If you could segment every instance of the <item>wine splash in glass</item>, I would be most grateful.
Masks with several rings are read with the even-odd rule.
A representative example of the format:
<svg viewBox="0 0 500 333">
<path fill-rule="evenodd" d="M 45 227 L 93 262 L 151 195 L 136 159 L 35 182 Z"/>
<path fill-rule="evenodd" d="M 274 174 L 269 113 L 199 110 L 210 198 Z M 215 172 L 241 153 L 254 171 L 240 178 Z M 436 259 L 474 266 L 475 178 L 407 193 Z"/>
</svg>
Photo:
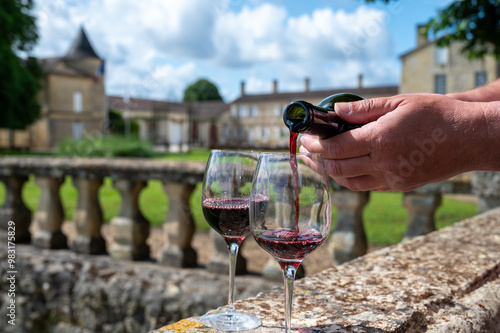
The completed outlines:
<svg viewBox="0 0 500 333">
<path fill-rule="evenodd" d="M 209 225 L 223 237 L 228 247 L 229 257 L 229 290 L 227 306 L 209 312 L 200 318 L 201 323 L 209 327 L 226 331 L 238 331 L 252 329 L 262 324 L 259 318 L 253 315 L 237 312 L 234 306 L 234 280 L 237 254 L 241 243 L 250 232 L 249 219 L 249 202 L 252 179 L 259 153 L 255 152 L 212 150 L 206 167 L 202 190 L 202 208 L 204 216 Z"/>
<path fill-rule="evenodd" d="M 285 331 L 288 332 L 291 328 L 292 298 L 296 270 L 306 256 L 315 250 L 326 240 L 330 230 L 331 212 L 330 193 L 328 179 L 321 154 L 305 153 L 295 153 L 296 162 L 295 169 L 290 162 L 291 155 L 287 153 L 261 153 L 253 179 L 250 203 L 250 224 L 252 233 L 257 243 L 277 260 L 283 272 L 285 288 Z"/>
</svg>

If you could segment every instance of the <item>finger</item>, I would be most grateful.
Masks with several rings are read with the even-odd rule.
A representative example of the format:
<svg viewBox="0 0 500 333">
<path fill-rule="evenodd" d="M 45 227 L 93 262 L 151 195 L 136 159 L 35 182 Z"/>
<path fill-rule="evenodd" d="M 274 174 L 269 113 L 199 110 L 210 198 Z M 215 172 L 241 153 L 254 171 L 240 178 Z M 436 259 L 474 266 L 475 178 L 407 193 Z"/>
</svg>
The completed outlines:
<svg viewBox="0 0 500 333">
<path fill-rule="evenodd" d="M 336 103 L 334 107 L 336 113 L 343 119 L 351 123 L 360 124 L 371 122 L 376 120 L 387 113 L 392 111 L 398 107 L 404 100 L 398 96 L 393 97 L 378 98 L 362 100 L 360 101 L 345 103 Z"/>
<path fill-rule="evenodd" d="M 373 163 L 369 155 L 365 155 L 360 157 L 344 159 L 325 159 L 324 163 L 328 174 L 332 177 L 340 177 L 344 178 L 349 177 L 356 177 L 371 174 L 376 170 L 373 170 Z"/>
<path fill-rule="evenodd" d="M 311 155 L 303 154 L 305 155 L 300 155 L 300 159 L 311 169 L 320 175 L 326 177 L 324 178 L 328 178 L 328 175 L 325 167 L 324 160 L 322 164 L 318 159 L 314 158 L 311 157 Z"/>
<path fill-rule="evenodd" d="M 344 159 L 367 155 L 371 152 L 370 126 L 372 125 L 368 124 L 363 127 L 346 132 L 335 136 L 331 138 L 322 140 L 310 135 L 302 135 L 300 142 L 309 152 L 321 153 L 325 159 Z"/>
<path fill-rule="evenodd" d="M 301 145 L 299 148 L 299 152 L 302 153 L 310 153 L 309 151 L 305 146 Z"/>
<path fill-rule="evenodd" d="M 349 189 L 353 191 L 389 191 L 392 189 L 386 185 L 384 181 L 377 177 L 373 175 L 362 175 L 364 176 L 352 177 L 332 177 L 335 182 L 340 185 Z"/>
</svg>

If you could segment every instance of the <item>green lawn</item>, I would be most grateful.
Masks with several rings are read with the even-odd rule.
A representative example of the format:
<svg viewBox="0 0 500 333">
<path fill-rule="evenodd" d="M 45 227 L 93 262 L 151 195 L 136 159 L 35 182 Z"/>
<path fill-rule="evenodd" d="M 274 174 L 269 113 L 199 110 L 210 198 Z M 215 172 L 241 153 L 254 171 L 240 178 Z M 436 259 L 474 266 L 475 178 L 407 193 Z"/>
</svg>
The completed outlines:
<svg viewBox="0 0 500 333">
<path fill-rule="evenodd" d="M 402 206 L 403 193 L 397 192 L 372 192 L 369 202 L 364 211 L 364 224 L 368 239 L 371 244 L 386 245 L 400 242 L 405 232 L 407 217 L 406 211 Z M 147 186 L 141 193 L 139 200 L 140 207 L 143 214 L 154 226 L 160 226 L 165 218 L 168 205 L 168 199 L 163 191 L 161 182 L 156 180 L 150 180 Z M 437 225 L 438 229 L 477 214 L 476 204 L 464 202 L 445 197 L 442 204 L 438 209 L 436 216 Z M 120 193 L 113 188 L 111 179 L 106 178 L 100 190 L 99 195 L 105 221 L 109 220 L 118 213 L 121 203 Z M 78 196 L 77 190 L 73 185 L 69 176 L 61 187 L 60 191 L 64 209 L 67 219 L 71 221 L 73 212 L 77 204 Z M 204 219 L 201 209 L 201 184 L 198 185 L 190 200 L 190 205 L 197 227 L 205 230 L 209 228 Z M 35 211 L 40 196 L 40 192 L 32 177 L 25 185 L 23 189 L 23 198 L 28 208 Z M 170 154 L 158 158 L 206 161 L 210 151 L 203 149 L 199 149 L 187 154 Z M 5 196 L 5 189 L 4 184 L 0 182 L 0 203 L 3 203 Z M 332 221 L 335 221 L 335 211 L 334 209 Z"/>
</svg>

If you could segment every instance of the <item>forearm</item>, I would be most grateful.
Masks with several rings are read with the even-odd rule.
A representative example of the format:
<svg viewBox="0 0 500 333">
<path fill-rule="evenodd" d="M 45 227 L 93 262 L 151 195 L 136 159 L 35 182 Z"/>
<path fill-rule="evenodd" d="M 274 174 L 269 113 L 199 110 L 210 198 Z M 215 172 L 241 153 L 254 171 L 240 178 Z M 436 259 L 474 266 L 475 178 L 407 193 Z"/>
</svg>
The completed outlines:
<svg viewBox="0 0 500 333">
<path fill-rule="evenodd" d="M 500 171 L 500 102 L 498 101 L 496 102 L 483 103 L 483 110 L 485 126 L 484 127 L 486 132 L 484 137 L 485 139 L 483 143 L 487 148 L 488 154 L 485 165 L 479 169 L 483 170 Z"/>
<path fill-rule="evenodd" d="M 483 102 L 500 101 L 500 79 L 486 85 L 462 92 L 454 93 L 447 94 L 447 96 L 458 100 L 470 102 Z"/>
</svg>

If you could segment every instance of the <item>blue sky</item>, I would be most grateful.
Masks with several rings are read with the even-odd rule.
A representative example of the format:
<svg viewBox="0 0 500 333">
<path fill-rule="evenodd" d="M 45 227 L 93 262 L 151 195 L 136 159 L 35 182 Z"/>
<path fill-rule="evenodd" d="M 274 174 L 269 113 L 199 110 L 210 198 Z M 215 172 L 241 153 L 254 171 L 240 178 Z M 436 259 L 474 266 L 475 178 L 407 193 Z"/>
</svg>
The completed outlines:
<svg viewBox="0 0 500 333">
<path fill-rule="evenodd" d="M 416 46 L 416 25 L 425 22 L 453 1 L 447 0 L 402 0 L 387 4 L 382 3 L 368 4 L 361 0 L 152 0 L 145 1 L 126 0 L 35 0 L 35 14 L 38 18 L 40 40 L 32 55 L 39 57 L 64 56 L 82 24 L 97 52 L 106 62 L 106 89 L 109 94 L 176 101 L 181 99 L 184 89 L 199 78 L 206 78 L 215 83 L 227 103 L 240 96 L 240 82 L 245 81 L 247 93 L 266 93 L 271 91 L 273 79 L 278 81 L 278 90 L 290 92 L 303 90 L 305 77 L 309 77 L 312 89 L 345 88 L 356 87 L 358 74 L 363 74 L 365 86 L 398 84 L 400 76 L 399 56 Z"/>
</svg>

